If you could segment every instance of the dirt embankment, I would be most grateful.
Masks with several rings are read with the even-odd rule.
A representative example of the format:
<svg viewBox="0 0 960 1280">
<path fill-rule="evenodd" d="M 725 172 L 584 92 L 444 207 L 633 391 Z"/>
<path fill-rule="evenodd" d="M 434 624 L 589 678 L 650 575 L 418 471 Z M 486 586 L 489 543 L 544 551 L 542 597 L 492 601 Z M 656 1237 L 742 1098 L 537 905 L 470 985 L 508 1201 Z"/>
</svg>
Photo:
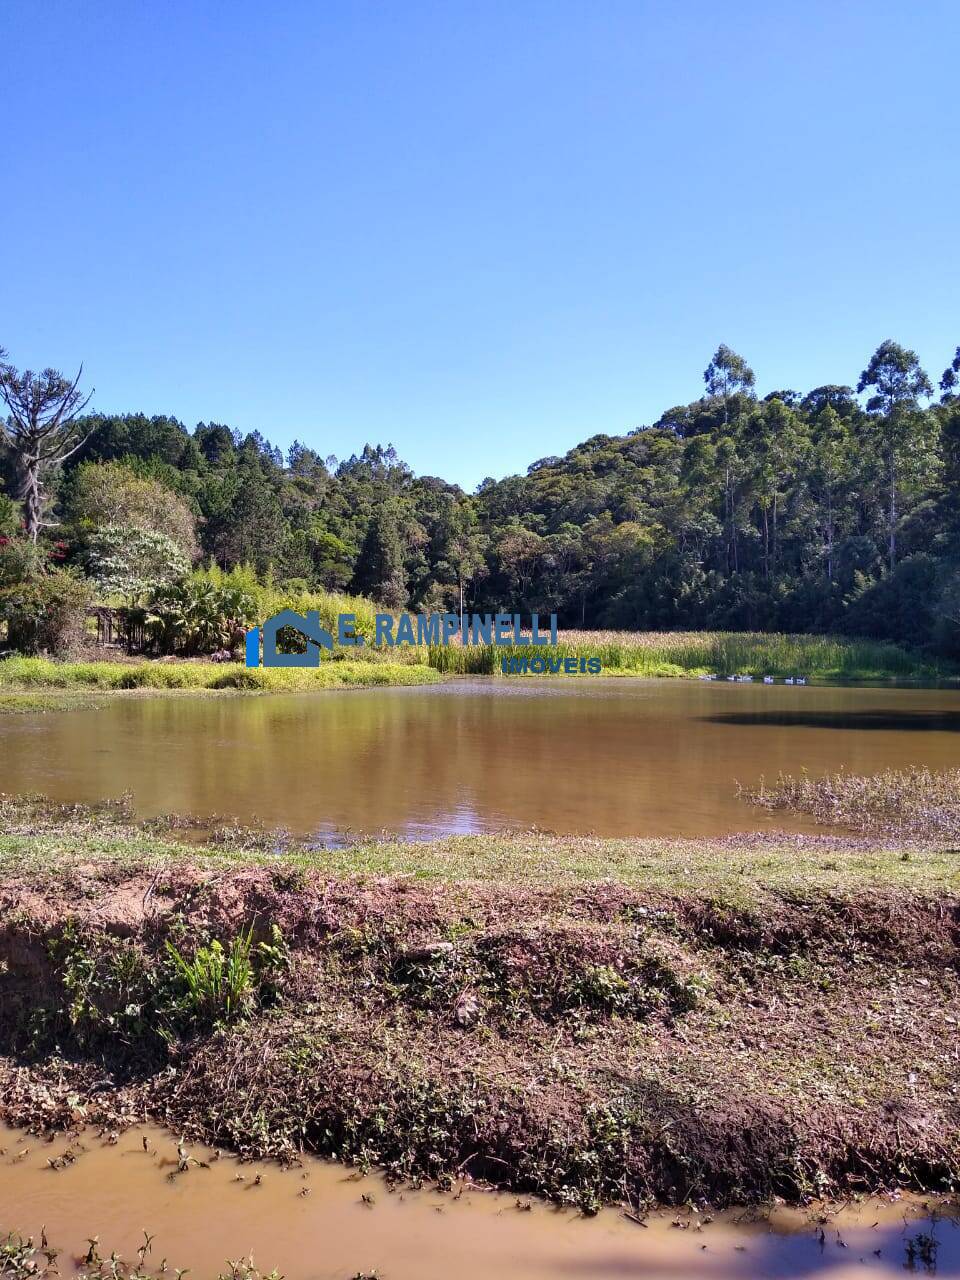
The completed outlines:
<svg viewBox="0 0 960 1280">
<path fill-rule="evenodd" d="M 758 890 L 751 904 L 605 884 L 551 890 L 475 883 L 428 885 L 409 878 L 335 879 L 289 866 L 220 869 L 176 863 L 155 872 L 93 862 L 68 868 L 60 881 L 8 877 L 0 886 L 0 1095 L 0 1116 L 44 1128 L 93 1120 L 110 1128 L 146 1114 L 183 1132 L 251 1154 L 290 1158 L 302 1149 L 442 1181 L 460 1173 L 593 1208 L 605 1200 L 726 1202 L 907 1186 L 943 1191 L 960 1177 L 958 900 L 950 895 L 900 890 L 800 894 Z"/>
</svg>

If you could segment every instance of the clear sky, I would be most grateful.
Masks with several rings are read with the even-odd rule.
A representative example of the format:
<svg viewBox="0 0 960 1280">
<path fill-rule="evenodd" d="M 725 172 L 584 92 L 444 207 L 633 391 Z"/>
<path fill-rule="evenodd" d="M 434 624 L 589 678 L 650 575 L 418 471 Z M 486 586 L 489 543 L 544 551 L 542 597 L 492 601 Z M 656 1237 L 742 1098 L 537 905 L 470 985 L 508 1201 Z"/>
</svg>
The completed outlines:
<svg viewBox="0 0 960 1280">
<path fill-rule="evenodd" d="M 759 390 L 853 381 L 884 337 L 910 344 L 937 378 L 960 341 L 958 153 L 960 6 L 955 0 L 700 3 L 696 0 L 520 0 L 337 2 L 0 0 L 2 168 L 0 172 L 0 339 L 17 365 L 86 366 L 98 409 L 172 413 L 188 424 L 210 419 L 345 457 L 368 441 L 392 442 L 414 468 L 472 486 L 566 449 L 595 432 L 622 433 L 699 394 L 703 368 L 721 340 L 744 353 L 757 372 Z"/>
</svg>

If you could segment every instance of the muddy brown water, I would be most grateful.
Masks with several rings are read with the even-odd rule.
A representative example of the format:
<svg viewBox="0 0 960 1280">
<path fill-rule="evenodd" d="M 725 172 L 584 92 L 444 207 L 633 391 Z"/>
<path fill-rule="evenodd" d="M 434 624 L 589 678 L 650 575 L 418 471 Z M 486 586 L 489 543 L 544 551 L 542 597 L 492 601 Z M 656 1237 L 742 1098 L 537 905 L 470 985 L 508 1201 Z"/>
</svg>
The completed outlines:
<svg viewBox="0 0 960 1280">
<path fill-rule="evenodd" d="M 735 786 L 806 769 L 815 774 L 842 769 L 862 773 L 917 764 L 940 768 L 960 764 L 960 691 L 892 688 L 738 685 L 677 681 L 563 679 L 517 681 L 464 679 L 433 687 L 331 691 L 315 694 L 121 699 L 99 709 L 0 718 L 0 790 L 43 793 L 65 801 L 95 801 L 131 792 L 139 814 L 217 814 L 286 827 L 299 835 L 383 831 L 411 838 L 515 828 L 607 836 L 706 836 L 776 826 L 809 831 L 804 821 L 767 815 L 737 798 Z"/>
<path fill-rule="evenodd" d="M 960 1231 L 950 1215 L 934 1214 L 916 1201 L 871 1201 L 827 1215 L 821 1229 L 809 1211 L 776 1209 L 768 1220 L 734 1211 L 703 1222 L 692 1212 L 653 1214 L 642 1227 L 612 1208 L 589 1220 L 574 1211 L 466 1187 L 459 1193 L 389 1189 L 382 1179 L 309 1158 L 298 1169 L 245 1163 L 191 1145 L 190 1157 L 210 1164 L 177 1175 L 176 1138 L 158 1129 L 135 1128 L 111 1145 L 85 1132 L 77 1142 L 61 1136 L 51 1144 L 0 1126 L 0 1230 L 39 1235 L 42 1226 L 51 1245 L 64 1250 L 58 1263 L 62 1276 L 74 1275 L 88 1239 L 97 1234 L 104 1257 L 114 1250 L 131 1261 L 147 1230 L 155 1238 L 146 1261 L 156 1269 L 163 1258 L 200 1280 L 217 1275 L 226 1261 L 251 1255 L 262 1269 L 278 1268 L 289 1280 L 342 1280 L 373 1271 L 384 1280 L 672 1280 L 740 1280 L 775 1277 L 901 1276 L 912 1255 L 915 1271 L 960 1278 Z M 81 1153 L 73 1164 L 55 1171 L 48 1164 L 69 1150 Z"/>
</svg>

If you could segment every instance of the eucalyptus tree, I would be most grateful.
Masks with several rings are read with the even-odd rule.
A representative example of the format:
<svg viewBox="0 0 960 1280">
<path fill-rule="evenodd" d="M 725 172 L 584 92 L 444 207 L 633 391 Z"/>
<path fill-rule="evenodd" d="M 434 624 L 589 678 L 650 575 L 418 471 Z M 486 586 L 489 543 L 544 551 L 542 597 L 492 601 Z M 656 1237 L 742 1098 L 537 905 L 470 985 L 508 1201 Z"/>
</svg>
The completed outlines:
<svg viewBox="0 0 960 1280">
<path fill-rule="evenodd" d="M 749 480 L 753 501 L 759 509 L 763 548 L 763 576 L 769 579 L 776 571 L 779 548 L 779 526 L 781 505 L 787 486 L 796 472 L 803 467 L 808 441 L 805 424 L 799 415 L 778 397 L 766 400 L 745 420 L 742 436 L 744 452 L 749 462 Z"/>
<path fill-rule="evenodd" d="M 953 360 L 946 368 L 940 380 L 939 386 L 942 393 L 941 403 L 950 403 L 958 398 L 957 389 L 960 384 L 960 346 L 958 346 Z"/>
<path fill-rule="evenodd" d="M 825 401 L 814 422 L 809 479 L 809 486 L 814 499 L 816 516 L 822 537 L 826 581 L 831 582 L 834 576 L 834 557 L 837 534 L 843 514 L 842 501 L 846 489 L 855 473 L 855 446 L 847 424 L 829 401 Z"/>
<path fill-rule="evenodd" d="M 936 424 L 932 416 L 921 409 L 919 400 L 932 394 L 933 386 L 915 353 L 888 339 L 881 344 L 860 376 L 857 392 L 874 391 L 866 406 L 873 425 L 872 436 L 882 468 L 886 493 L 887 552 L 889 568 L 895 569 L 897 556 L 897 529 L 904 493 L 918 488 L 931 479 L 935 463 Z"/>
<path fill-rule="evenodd" d="M 724 344 L 720 344 L 703 375 L 707 397 L 722 402 L 724 426 L 729 421 L 729 399 L 736 393 L 751 394 L 755 383 L 755 374 L 743 357 Z"/>
</svg>

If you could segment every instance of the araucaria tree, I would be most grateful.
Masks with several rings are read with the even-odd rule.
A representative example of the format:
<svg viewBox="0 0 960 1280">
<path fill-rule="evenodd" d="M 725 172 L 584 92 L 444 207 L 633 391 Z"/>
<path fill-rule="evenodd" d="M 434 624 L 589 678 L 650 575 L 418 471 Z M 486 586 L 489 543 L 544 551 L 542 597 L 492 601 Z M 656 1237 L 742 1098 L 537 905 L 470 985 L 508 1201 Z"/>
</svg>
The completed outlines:
<svg viewBox="0 0 960 1280">
<path fill-rule="evenodd" d="M 20 372 L 6 361 L 7 352 L 0 347 L 0 395 L 9 413 L 7 421 L 0 421 L 0 430 L 11 450 L 19 475 L 19 496 L 22 501 L 27 535 L 36 543 L 41 525 L 46 485 L 51 474 L 84 444 L 92 427 L 79 418 L 93 393 L 85 395 L 78 389 L 83 366 L 72 381 L 50 367 L 37 374 L 29 370 Z"/>
</svg>

